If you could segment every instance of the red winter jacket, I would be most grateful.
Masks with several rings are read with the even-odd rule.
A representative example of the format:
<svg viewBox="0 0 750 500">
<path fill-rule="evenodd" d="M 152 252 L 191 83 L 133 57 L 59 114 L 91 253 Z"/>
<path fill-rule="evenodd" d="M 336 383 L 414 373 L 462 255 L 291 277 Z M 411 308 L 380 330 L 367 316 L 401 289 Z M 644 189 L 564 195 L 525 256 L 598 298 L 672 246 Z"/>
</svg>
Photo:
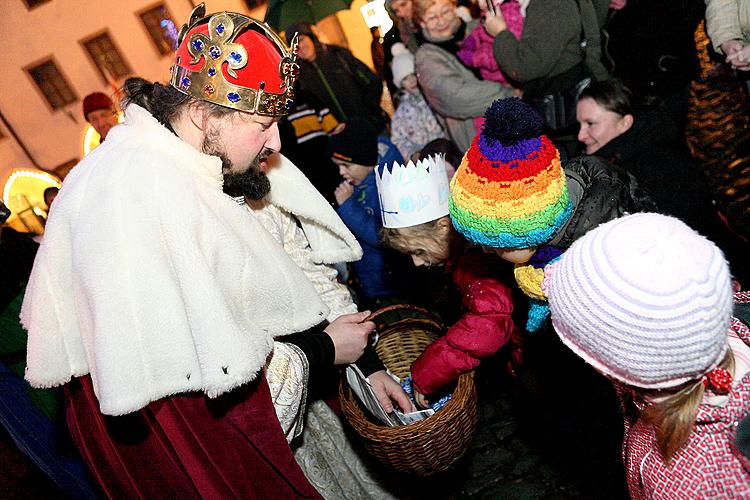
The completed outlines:
<svg viewBox="0 0 750 500">
<path fill-rule="evenodd" d="M 496 258 L 477 252 L 472 252 L 461 257 L 453 272 L 453 280 L 462 294 L 462 302 L 466 312 L 458 322 L 448 329 L 447 333 L 432 343 L 412 364 L 411 372 L 415 389 L 425 395 L 433 394 L 448 384 L 457 380 L 460 375 L 476 368 L 481 359 L 492 355 L 508 342 L 515 329 L 511 316 L 513 305 L 510 288 L 491 276 L 498 274 L 492 272 L 493 264 L 496 265 Z"/>
</svg>

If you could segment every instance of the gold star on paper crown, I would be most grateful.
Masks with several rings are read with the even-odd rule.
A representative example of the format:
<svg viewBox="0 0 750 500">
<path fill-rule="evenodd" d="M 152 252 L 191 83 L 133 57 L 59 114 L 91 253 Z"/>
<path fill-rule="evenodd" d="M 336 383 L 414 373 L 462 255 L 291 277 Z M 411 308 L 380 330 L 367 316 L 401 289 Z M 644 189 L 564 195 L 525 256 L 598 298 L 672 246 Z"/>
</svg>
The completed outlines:
<svg viewBox="0 0 750 500">
<path fill-rule="evenodd" d="M 294 83 L 299 72 L 299 65 L 296 61 L 298 46 L 298 36 L 294 37 L 289 46 L 266 24 L 238 13 L 224 12 L 213 15 L 208 19 L 208 34 L 195 32 L 185 41 L 185 36 L 206 21 L 204 4 L 200 4 L 192 12 L 188 23 L 181 28 L 178 38 L 177 63 L 173 65 L 170 84 L 178 90 L 193 97 L 234 109 L 266 116 L 278 117 L 287 114 L 292 104 Z M 264 88 L 264 82 L 260 82 L 259 88 L 245 87 L 228 82 L 222 72 L 223 63 L 227 63 L 227 73 L 237 79 L 237 72 L 248 65 L 248 54 L 244 46 L 234 40 L 246 29 L 253 29 L 271 41 L 280 52 L 281 58 L 278 67 L 283 93 L 268 92 Z M 180 65 L 180 53 L 184 42 L 192 59 L 187 64 L 195 65 L 203 58 L 205 63 L 197 72 Z"/>
</svg>

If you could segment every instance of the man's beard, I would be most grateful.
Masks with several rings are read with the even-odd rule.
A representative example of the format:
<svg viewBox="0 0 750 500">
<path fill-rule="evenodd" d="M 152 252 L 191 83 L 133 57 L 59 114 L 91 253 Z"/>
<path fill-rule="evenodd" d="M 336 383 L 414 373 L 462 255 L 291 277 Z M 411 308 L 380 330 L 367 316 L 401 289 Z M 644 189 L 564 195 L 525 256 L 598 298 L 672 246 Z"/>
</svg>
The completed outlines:
<svg viewBox="0 0 750 500">
<path fill-rule="evenodd" d="M 252 200 L 262 200 L 270 191 L 270 181 L 260 167 L 260 162 L 264 160 L 275 151 L 265 148 L 259 153 L 244 172 L 240 173 L 232 172 L 235 168 L 217 139 L 216 135 L 207 134 L 203 142 L 202 149 L 203 153 L 219 157 L 222 161 L 223 183 L 223 191 L 228 195 L 234 197 L 244 196 Z"/>
<path fill-rule="evenodd" d="M 269 179 L 261 169 L 259 163 L 274 152 L 271 150 L 265 150 L 255 158 L 245 172 L 241 173 L 230 173 L 231 163 L 225 156 L 220 156 L 222 162 L 224 175 L 223 190 L 228 195 L 233 197 L 244 196 L 252 200 L 262 200 L 270 191 L 271 187 Z"/>
</svg>

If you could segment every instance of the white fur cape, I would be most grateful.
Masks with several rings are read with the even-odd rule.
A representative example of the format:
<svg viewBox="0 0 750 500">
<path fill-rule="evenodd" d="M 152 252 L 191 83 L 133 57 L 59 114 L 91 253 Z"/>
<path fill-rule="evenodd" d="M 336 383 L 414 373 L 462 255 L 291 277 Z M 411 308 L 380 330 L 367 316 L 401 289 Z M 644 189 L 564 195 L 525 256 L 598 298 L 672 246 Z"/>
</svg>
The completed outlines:
<svg viewBox="0 0 750 500">
<path fill-rule="evenodd" d="M 256 378 L 273 346 L 273 338 L 311 328 L 329 314 L 310 282 L 253 215 L 221 191 L 221 164 L 219 158 L 204 155 L 174 136 L 139 106 L 128 106 L 125 123 L 111 130 L 107 140 L 70 172 L 55 202 L 31 276 L 20 315 L 29 335 L 26 379 L 36 388 L 64 384 L 73 376 L 91 375 L 102 413 L 114 416 L 131 412 L 165 396 L 190 391 L 203 391 L 212 398 Z M 277 176 L 295 168 L 283 161 Z"/>
</svg>

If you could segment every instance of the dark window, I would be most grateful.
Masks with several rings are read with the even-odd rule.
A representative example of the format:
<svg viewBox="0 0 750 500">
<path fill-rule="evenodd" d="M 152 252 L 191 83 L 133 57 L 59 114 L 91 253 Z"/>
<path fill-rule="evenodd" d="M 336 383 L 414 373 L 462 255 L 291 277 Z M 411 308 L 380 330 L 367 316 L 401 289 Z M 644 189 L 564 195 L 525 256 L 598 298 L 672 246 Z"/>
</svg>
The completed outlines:
<svg viewBox="0 0 750 500">
<path fill-rule="evenodd" d="M 50 58 L 40 63 L 27 68 L 25 68 L 52 108 L 56 110 L 76 101 L 78 98 L 65 78 L 58 68 L 53 59 Z"/>
<path fill-rule="evenodd" d="M 171 54 L 175 51 L 177 46 L 178 30 L 169 12 L 164 4 L 161 3 L 140 12 L 140 18 L 146 28 L 151 40 L 155 45 L 159 53 L 163 55 Z"/>
<path fill-rule="evenodd" d="M 119 79 L 124 77 L 132 73 L 131 68 L 123 58 L 115 45 L 108 32 L 104 32 L 81 42 L 90 57 L 97 67 L 105 82 L 114 83 Z"/>
<path fill-rule="evenodd" d="M 47 3 L 51 0 L 23 0 L 29 10 L 30 10 L 45 3 Z"/>
</svg>

